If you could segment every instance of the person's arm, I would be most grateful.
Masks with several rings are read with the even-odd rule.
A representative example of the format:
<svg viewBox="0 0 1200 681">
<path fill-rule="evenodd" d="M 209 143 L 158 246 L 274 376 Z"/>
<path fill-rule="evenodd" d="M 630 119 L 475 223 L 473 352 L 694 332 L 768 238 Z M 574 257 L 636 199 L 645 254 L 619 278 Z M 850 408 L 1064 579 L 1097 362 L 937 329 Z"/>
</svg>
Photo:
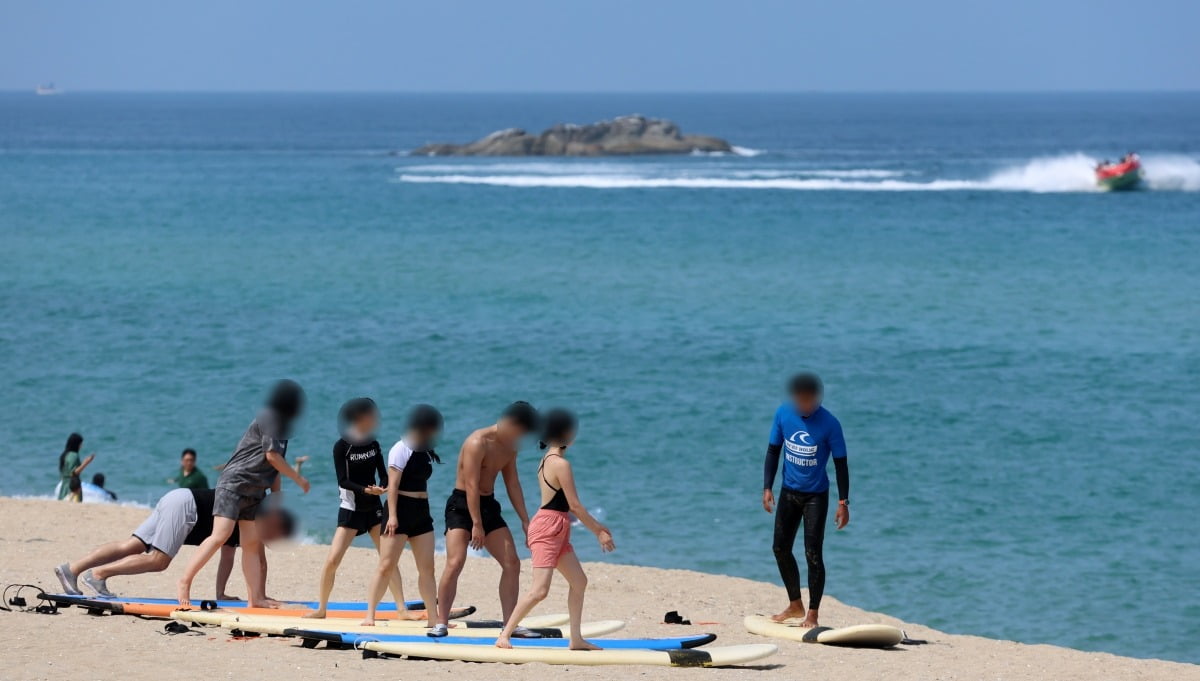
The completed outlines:
<svg viewBox="0 0 1200 681">
<path fill-rule="evenodd" d="M 95 453 L 92 453 L 85 457 L 82 461 L 77 467 L 73 469 L 73 475 L 81 475 L 84 470 L 95 458 Z"/>
<path fill-rule="evenodd" d="M 337 483 L 339 487 L 357 494 L 361 494 L 365 493 L 365 487 L 349 478 L 347 455 L 349 451 L 349 445 L 340 439 L 333 447 L 333 458 L 336 475 Z"/>
<path fill-rule="evenodd" d="M 764 510 L 768 513 L 772 513 L 774 505 L 773 485 L 779 466 L 780 455 L 783 443 L 782 426 L 778 409 L 771 427 L 764 465 L 764 478 L 762 502 Z"/>
<path fill-rule="evenodd" d="M 464 444 L 460 456 L 464 473 L 464 490 L 466 494 L 468 510 L 472 521 L 472 528 L 470 544 L 471 548 L 478 550 L 483 547 L 485 536 L 482 521 L 479 487 L 479 483 L 483 456 L 483 448 L 475 438 L 469 438 Z"/>
<path fill-rule="evenodd" d="M 529 518 L 521 485 L 515 456 L 502 470 L 502 474 L 510 502 L 519 518 L 524 532 L 528 533 Z"/>
<path fill-rule="evenodd" d="M 387 474 L 388 476 L 386 494 L 387 498 L 388 520 L 384 529 L 384 534 L 390 536 L 394 535 L 399 526 L 397 513 L 398 497 L 398 486 L 404 470 L 395 468 L 389 466 Z"/>
<path fill-rule="evenodd" d="M 266 452 L 265 457 L 268 463 L 273 467 L 282 475 L 290 479 L 301 488 L 304 493 L 308 492 L 310 488 L 309 482 L 294 469 L 286 460 L 282 454 L 273 450 Z"/>
<path fill-rule="evenodd" d="M 615 549 L 615 544 L 610 530 L 594 518 L 588 511 L 579 498 L 573 476 L 573 470 L 569 462 L 561 457 L 547 457 L 554 460 L 546 462 L 545 467 L 553 466 L 558 482 L 566 497 L 571 512 L 584 526 L 595 534 L 604 552 L 609 552 Z"/>
<path fill-rule="evenodd" d="M 835 525 L 838 530 L 842 529 L 850 522 L 849 506 L 848 502 L 850 483 L 846 444 L 840 423 L 835 420 L 829 436 L 828 442 L 835 467 L 839 501 L 835 515 Z"/>
</svg>

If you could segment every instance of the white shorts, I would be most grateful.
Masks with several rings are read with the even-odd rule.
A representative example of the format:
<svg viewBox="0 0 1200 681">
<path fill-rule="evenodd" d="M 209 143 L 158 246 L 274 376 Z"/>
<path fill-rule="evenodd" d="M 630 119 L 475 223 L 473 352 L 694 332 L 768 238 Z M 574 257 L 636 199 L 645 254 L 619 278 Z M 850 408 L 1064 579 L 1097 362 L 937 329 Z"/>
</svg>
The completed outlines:
<svg viewBox="0 0 1200 681">
<path fill-rule="evenodd" d="M 147 546 L 147 550 L 154 549 L 174 558 L 199 518 L 194 497 L 190 489 L 177 489 L 169 492 L 161 498 L 148 518 L 133 532 L 133 536 L 139 539 Z"/>
</svg>

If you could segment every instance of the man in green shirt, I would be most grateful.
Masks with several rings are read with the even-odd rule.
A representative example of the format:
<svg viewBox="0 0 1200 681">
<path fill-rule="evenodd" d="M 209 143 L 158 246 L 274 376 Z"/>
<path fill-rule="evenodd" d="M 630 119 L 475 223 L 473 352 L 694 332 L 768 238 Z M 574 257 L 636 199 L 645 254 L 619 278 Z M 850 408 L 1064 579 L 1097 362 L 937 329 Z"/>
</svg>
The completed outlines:
<svg viewBox="0 0 1200 681">
<path fill-rule="evenodd" d="M 178 483 L 178 487 L 196 490 L 205 490 L 210 488 L 205 476 L 197 466 L 197 455 L 194 449 L 188 448 L 182 451 L 180 474 L 169 481 Z"/>
</svg>

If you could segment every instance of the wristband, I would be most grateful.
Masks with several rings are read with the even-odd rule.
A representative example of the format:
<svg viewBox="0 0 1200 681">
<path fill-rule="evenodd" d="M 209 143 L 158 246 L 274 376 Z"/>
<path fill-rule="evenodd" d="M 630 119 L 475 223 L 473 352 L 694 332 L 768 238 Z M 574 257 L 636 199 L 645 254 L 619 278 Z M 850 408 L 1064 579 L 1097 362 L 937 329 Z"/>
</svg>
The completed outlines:
<svg viewBox="0 0 1200 681">
<path fill-rule="evenodd" d="M 848 507 L 848 499 L 840 499 L 838 503 L 840 507 L 841 506 L 849 508 Z"/>
</svg>

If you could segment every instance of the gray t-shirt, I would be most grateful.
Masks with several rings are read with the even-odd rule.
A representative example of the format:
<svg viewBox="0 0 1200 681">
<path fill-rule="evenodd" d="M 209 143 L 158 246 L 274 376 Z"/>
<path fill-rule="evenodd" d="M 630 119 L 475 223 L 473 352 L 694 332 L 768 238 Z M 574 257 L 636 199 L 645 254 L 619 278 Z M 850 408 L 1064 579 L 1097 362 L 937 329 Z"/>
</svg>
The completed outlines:
<svg viewBox="0 0 1200 681">
<path fill-rule="evenodd" d="M 273 451 L 285 457 L 288 442 L 277 417 L 270 409 L 263 409 L 245 432 L 231 457 L 225 466 L 218 481 L 217 487 L 228 489 L 242 496 L 263 497 L 278 476 L 278 471 L 266 460 L 266 452 Z"/>
</svg>

